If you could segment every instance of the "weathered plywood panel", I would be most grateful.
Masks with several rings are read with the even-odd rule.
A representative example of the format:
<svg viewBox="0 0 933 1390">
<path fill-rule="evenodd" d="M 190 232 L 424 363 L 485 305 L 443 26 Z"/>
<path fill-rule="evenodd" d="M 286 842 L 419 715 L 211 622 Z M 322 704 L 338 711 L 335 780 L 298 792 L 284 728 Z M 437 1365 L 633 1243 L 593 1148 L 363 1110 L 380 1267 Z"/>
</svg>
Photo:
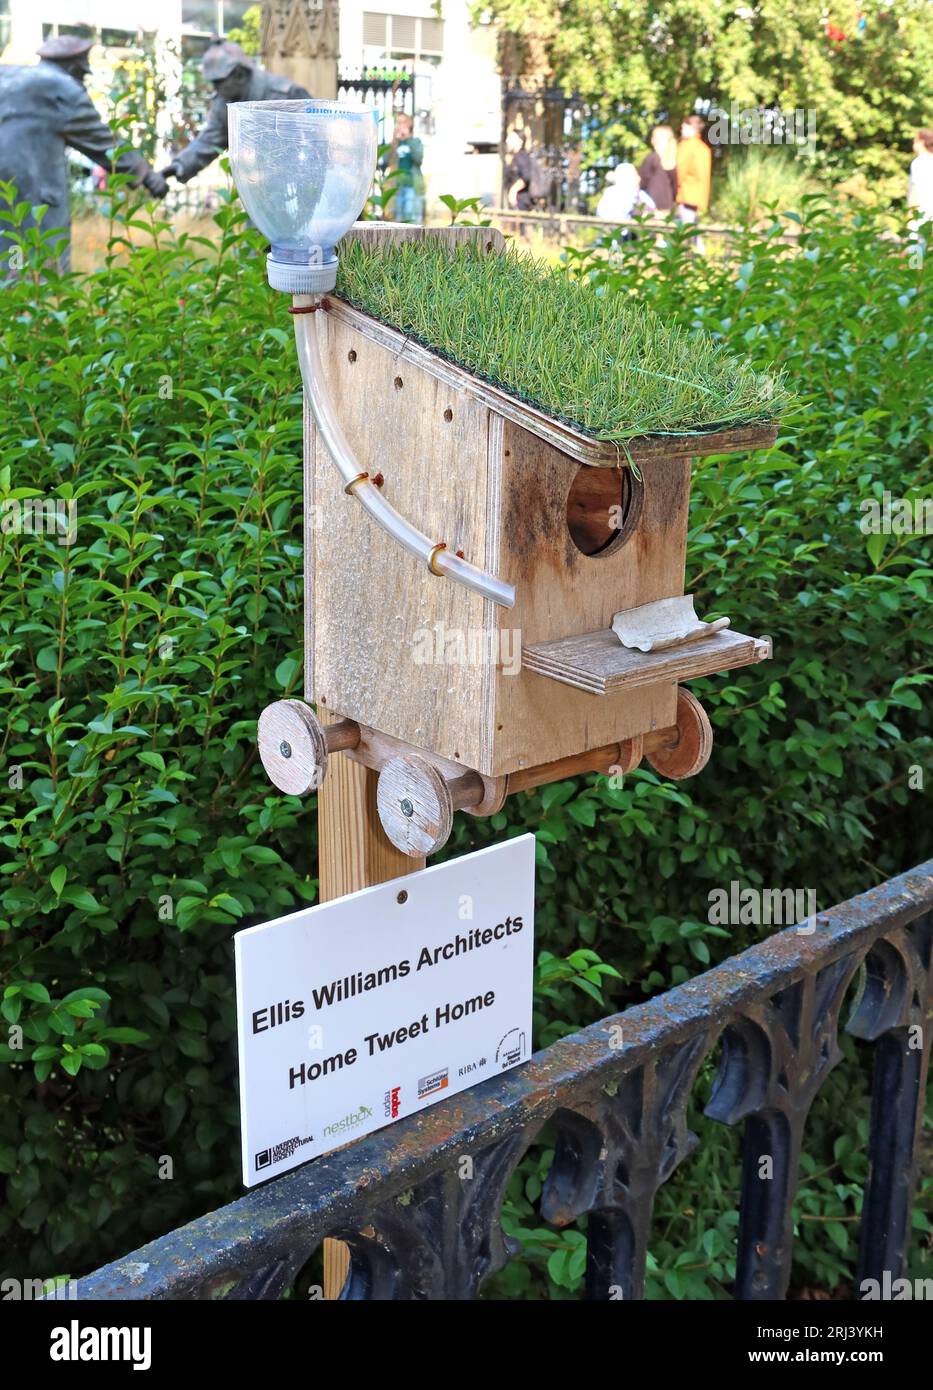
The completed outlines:
<svg viewBox="0 0 933 1390">
<path fill-rule="evenodd" d="M 747 636 L 731 629 L 721 630 L 713 635 L 647 653 L 625 648 L 610 628 L 583 635 L 567 637 L 526 647 L 523 653 L 523 668 L 601 696 L 607 696 L 624 687 L 627 691 L 653 684 L 663 677 L 681 682 L 756 663 L 771 656 L 770 640 Z"/>
<path fill-rule="evenodd" d="M 445 653 L 456 655 L 449 634 L 483 630 L 484 600 L 464 587 L 434 575 L 371 522 L 358 503 L 345 494 L 341 479 L 311 426 L 310 432 L 308 613 L 309 695 L 322 707 L 469 766 L 478 767 L 490 713 L 483 696 L 484 666 L 444 660 Z M 485 404 L 399 360 L 392 350 L 365 338 L 331 314 L 317 314 L 325 367 L 345 432 L 364 469 L 385 475 L 384 494 L 414 525 L 481 565 L 486 551 L 488 411 Z"/>
<path fill-rule="evenodd" d="M 566 524 L 567 497 L 579 465 L 568 456 L 507 419 L 502 430 L 502 524 L 497 563 L 487 556 L 487 563 L 516 588 L 517 604 L 511 612 L 497 610 L 501 644 L 508 628 L 513 642 L 526 647 L 610 627 L 615 612 L 683 592 L 691 459 L 658 458 L 646 472 L 638 526 L 615 551 L 587 556 L 575 547 Z M 495 724 L 490 762 L 496 775 L 573 754 L 675 723 L 676 683 L 669 678 L 635 690 L 602 697 L 542 678 L 529 669 L 512 676 L 501 669 L 496 673 Z"/>
</svg>

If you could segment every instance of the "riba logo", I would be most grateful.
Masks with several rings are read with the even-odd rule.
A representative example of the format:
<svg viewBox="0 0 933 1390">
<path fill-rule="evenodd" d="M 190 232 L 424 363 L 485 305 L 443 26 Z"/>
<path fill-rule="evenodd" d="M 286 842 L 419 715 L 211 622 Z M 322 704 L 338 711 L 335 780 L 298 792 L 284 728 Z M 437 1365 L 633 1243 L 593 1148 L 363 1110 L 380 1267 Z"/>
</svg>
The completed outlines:
<svg viewBox="0 0 933 1390">
<path fill-rule="evenodd" d="M 352 1111 L 341 1119 L 329 1125 L 324 1127 L 323 1134 L 327 1137 L 341 1134 L 354 1128 L 371 1118 L 373 1110 L 362 1104 L 358 1111 Z"/>
<path fill-rule="evenodd" d="M 51 1332 L 50 1359 L 54 1361 L 124 1361 L 133 1362 L 133 1370 L 149 1370 L 151 1366 L 151 1328 L 127 1327 L 81 1327 L 77 1319 L 73 1319 L 68 1326 L 54 1327 Z"/>
</svg>

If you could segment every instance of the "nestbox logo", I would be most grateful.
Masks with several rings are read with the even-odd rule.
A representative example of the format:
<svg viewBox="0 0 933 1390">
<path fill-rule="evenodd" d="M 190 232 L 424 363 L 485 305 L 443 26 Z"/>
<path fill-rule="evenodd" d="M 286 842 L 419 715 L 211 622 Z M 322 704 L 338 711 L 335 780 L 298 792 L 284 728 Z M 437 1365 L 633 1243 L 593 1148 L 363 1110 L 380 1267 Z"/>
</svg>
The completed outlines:
<svg viewBox="0 0 933 1390">
<path fill-rule="evenodd" d="M 355 1128 L 372 1117 L 372 1110 L 365 1105 L 361 1105 L 358 1110 L 352 1111 L 340 1119 L 324 1127 L 323 1134 L 325 1138 L 340 1134 Z"/>
<path fill-rule="evenodd" d="M 386 1118 L 394 1119 L 398 1117 L 400 1109 L 400 1086 L 395 1086 L 386 1092 L 384 1098 L 384 1111 Z"/>
</svg>

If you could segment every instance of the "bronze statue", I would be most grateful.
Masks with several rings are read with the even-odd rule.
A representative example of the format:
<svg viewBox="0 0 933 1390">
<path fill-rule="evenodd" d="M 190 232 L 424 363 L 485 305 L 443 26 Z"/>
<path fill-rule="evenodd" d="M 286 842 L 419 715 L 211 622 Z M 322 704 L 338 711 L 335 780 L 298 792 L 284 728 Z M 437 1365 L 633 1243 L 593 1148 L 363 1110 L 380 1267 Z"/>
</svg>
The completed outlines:
<svg viewBox="0 0 933 1390">
<path fill-rule="evenodd" d="M 58 231 L 54 244 L 58 267 L 65 272 L 70 269 L 70 233 L 69 180 L 66 150 L 69 146 L 105 168 L 131 174 L 157 196 L 164 196 L 166 184 L 138 152 L 126 152 L 114 158 L 115 136 L 99 115 L 83 85 L 90 71 L 87 55 L 94 42 L 73 36 L 52 37 L 37 50 L 40 62 L 31 66 L 0 65 L 0 179 L 16 185 L 15 201 L 48 206 L 40 226 Z M 0 272 L 6 271 L 13 242 L 10 236 L 11 223 L 0 201 Z M 39 224 L 31 211 L 21 225 L 23 231 Z"/>
<path fill-rule="evenodd" d="M 288 78 L 269 73 L 260 67 L 233 41 L 215 39 L 205 51 L 202 67 L 205 78 L 214 85 L 215 95 L 205 125 L 194 140 L 177 154 L 155 177 L 164 179 L 171 175 L 182 183 L 186 183 L 228 148 L 227 104 L 243 101 L 294 100 L 310 97 L 305 89 Z"/>
</svg>

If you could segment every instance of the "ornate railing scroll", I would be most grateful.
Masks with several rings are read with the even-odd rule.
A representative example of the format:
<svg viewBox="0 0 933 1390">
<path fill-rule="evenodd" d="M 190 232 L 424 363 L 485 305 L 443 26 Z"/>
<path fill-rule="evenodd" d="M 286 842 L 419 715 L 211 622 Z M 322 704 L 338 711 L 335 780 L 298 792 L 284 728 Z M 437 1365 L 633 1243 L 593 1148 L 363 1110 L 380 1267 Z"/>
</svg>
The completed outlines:
<svg viewBox="0 0 933 1390">
<path fill-rule="evenodd" d="M 783 1298 L 787 1292 L 792 1256 L 792 1207 L 805 1125 L 813 1100 L 840 1056 L 838 1033 L 844 994 L 863 964 L 865 969 L 847 1029 L 874 1047 L 869 1176 L 864 1195 L 858 1279 L 900 1278 L 907 1246 L 933 1019 L 933 860 L 818 916 L 805 931 L 792 926 L 667 993 L 585 1029 L 536 1054 L 528 1064 L 321 1158 L 79 1280 L 80 1299 L 279 1298 L 327 1235 L 351 1245 L 351 1269 L 342 1297 L 352 1299 L 469 1299 L 516 1251 L 501 1229 L 500 1213 L 510 1175 L 544 1124 L 553 1118 L 557 1129 L 556 1155 L 542 1194 L 542 1217 L 559 1226 L 588 1215 L 587 1298 L 641 1298 L 655 1193 L 699 1142 L 687 1127 L 687 1106 L 700 1065 L 721 1039 L 721 1061 L 706 1115 L 729 1126 L 743 1122 L 743 1168 L 735 1293 L 741 1299 Z M 772 1159 L 764 1177 L 762 1154 Z"/>
</svg>

